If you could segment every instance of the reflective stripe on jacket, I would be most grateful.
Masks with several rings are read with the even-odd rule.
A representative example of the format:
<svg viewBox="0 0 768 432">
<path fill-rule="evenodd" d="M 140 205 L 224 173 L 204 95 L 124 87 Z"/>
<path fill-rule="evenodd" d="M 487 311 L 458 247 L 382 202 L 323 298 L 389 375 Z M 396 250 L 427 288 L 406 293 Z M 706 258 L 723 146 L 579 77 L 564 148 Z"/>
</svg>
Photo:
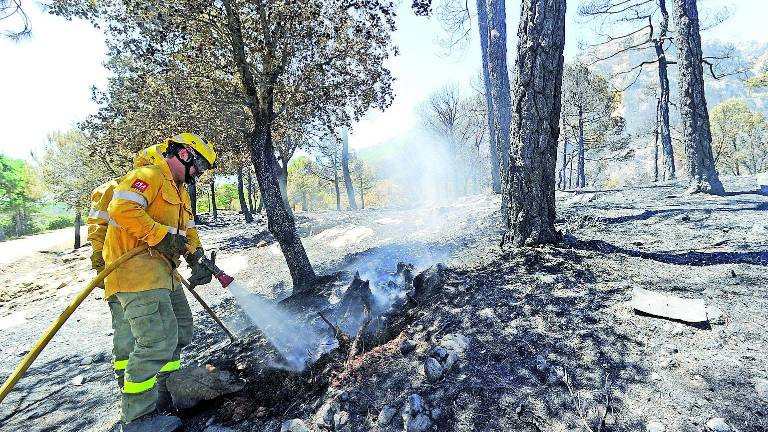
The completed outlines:
<svg viewBox="0 0 768 432">
<path fill-rule="evenodd" d="M 91 242 L 93 251 L 98 252 L 102 251 L 109 221 L 108 206 L 112 198 L 113 190 L 121 178 L 106 182 L 92 191 L 91 198 L 91 207 L 86 221 L 88 229 L 87 239 Z"/>
<path fill-rule="evenodd" d="M 189 240 L 187 246 L 188 252 L 194 252 L 200 245 L 199 237 L 194 225 L 189 194 L 183 186 L 177 187 L 166 162 L 162 160 L 153 165 L 145 166 L 134 170 L 123 176 L 115 187 L 107 210 L 110 218 L 104 243 L 103 256 L 107 266 L 125 253 L 145 243 L 153 246 L 160 242 L 167 233 L 176 233 L 187 236 Z M 159 288 L 172 288 L 171 270 L 165 261 L 153 251 L 147 251 L 125 262 L 107 277 L 105 283 L 105 299 L 117 292 L 136 292 Z"/>
</svg>

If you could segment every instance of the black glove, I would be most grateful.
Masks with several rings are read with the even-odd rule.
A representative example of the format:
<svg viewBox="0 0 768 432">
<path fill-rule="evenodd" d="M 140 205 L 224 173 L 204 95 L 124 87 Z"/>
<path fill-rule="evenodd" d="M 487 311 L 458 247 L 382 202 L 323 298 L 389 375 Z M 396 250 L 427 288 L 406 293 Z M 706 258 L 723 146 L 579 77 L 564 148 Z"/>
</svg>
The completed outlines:
<svg viewBox="0 0 768 432">
<path fill-rule="evenodd" d="M 176 263 L 180 256 L 186 252 L 186 246 L 188 239 L 184 236 L 177 234 L 171 234 L 169 231 L 162 240 L 152 248 L 172 261 Z"/>
<path fill-rule="evenodd" d="M 192 286 L 204 285 L 211 282 L 213 274 L 207 267 L 201 264 L 197 254 L 195 255 L 189 255 L 187 259 L 188 264 L 192 271 L 189 281 Z M 204 257 L 204 253 L 201 248 L 197 248 L 200 255 Z M 215 256 L 211 256 L 211 262 L 214 264 Z"/>
</svg>

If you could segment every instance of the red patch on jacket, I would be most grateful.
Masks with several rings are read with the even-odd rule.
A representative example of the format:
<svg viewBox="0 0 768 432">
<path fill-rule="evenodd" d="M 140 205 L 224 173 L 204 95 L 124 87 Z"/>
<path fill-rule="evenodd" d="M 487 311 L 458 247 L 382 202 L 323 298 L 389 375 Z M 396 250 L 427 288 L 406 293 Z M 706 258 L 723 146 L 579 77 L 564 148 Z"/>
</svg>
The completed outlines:
<svg viewBox="0 0 768 432">
<path fill-rule="evenodd" d="M 136 180 L 135 180 L 131 186 L 131 187 L 143 192 L 146 190 L 149 185 L 149 184 L 139 179 L 138 179 Z"/>
</svg>

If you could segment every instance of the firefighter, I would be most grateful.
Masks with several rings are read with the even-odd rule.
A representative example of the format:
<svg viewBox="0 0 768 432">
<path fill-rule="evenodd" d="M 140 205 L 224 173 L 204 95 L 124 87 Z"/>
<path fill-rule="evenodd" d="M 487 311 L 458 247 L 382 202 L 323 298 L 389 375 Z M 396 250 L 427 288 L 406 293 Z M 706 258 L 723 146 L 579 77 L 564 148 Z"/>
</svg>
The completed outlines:
<svg viewBox="0 0 768 432">
<path fill-rule="evenodd" d="M 124 331 L 115 343 L 116 370 L 124 365 L 121 407 L 122 431 L 173 431 L 181 425 L 179 417 L 160 414 L 170 407 L 170 396 L 165 385 L 168 374 L 180 368 L 180 352 L 192 339 L 192 315 L 179 281 L 173 277 L 173 269 L 179 265 L 181 255 L 185 257 L 192 270 L 190 282 L 197 285 L 210 282 L 212 274 L 193 259 L 194 253 L 201 246 L 194 223 L 189 194 L 184 187 L 184 183 L 191 183 L 205 171 L 213 167 L 216 157 L 212 144 L 192 133 L 182 133 L 166 140 L 164 144 L 153 149 L 163 157 L 150 158 L 151 149 L 144 155 L 155 162 L 137 168 L 120 178 L 114 186 L 107 210 L 108 222 L 102 252 L 105 265 L 109 265 L 125 253 L 145 243 L 151 248 L 120 265 L 105 280 L 105 299 L 116 298 L 121 310 L 113 310 L 113 321 L 120 321 L 120 311 L 130 330 L 130 341 L 122 340 L 128 336 Z M 126 361 L 117 357 L 123 355 L 128 346 L 130 350 Z"/>
<path fill-rule="evenodd" d="M 102 254 L 103 247 L 109 221 L 108 206 L 111 200 L 115 186 L 121 181 L 122 177 L 107 182 L 94 189 L 91 194 L 91 207 L 87 218 L 88 234 L 87 238 L 92 244 L 91 264 L 97 274 L 104 270 L 105 264 Z M 124 381 L 124 371 L 128 361 L 128 357 L 133 348 L 134 342 L 128 321 L 124 318 L 122 308 L 116 295 L 106 298 L 110 310 L 113 333 L 113 360 L 114 374 L 119 388 L 122 392 Z M 167 148 L 167 142 L 146 148 L 139 152 L 134 159 L 134 169 L 144 166 L 155 164 L 163 160 L 163 153 Z M 99 287 L 104 289 L 103 282 Z"/>
</svg>

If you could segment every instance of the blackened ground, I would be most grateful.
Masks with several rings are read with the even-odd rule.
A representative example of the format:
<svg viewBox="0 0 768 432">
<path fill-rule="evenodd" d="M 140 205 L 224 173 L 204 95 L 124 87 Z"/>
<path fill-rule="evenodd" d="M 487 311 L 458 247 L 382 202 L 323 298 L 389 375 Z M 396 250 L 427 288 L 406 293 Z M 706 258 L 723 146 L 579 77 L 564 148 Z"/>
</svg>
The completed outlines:
<svg viewBox="0 0 768 432">
<path fill-rule="evenodd" d="M 187 430 L 279 430 L 282 421 L 299 417 L 313 428 L 318 411 L 329 405 L 349 413 L 349 430 L 374 430 L 379 412 L 389 406 L 400 410 L 411 393 L 424 397 L 434 430 L 463 431 L 539 430 L 544 431 L 596 430 L 627 431 L 644 430 L 653 421 L 672 431 L 701 431 L 709 418 L 722 417 L 733 428 L 742 432 L 768 430 L 768 402 L 757 395 L 756 383 L 768 379 L 766 249 L 768 198 L 755 193 L 756 186 L 750 178 L 725 178 L 729 196 L 686 195 L 684 183 L 665 183 L 653 187 L 578 193 L 557 193 L 559 225 L 565 236 L 561 245 L 515 251 L 499 249 L 498 198 L 478 196 L 427 209 L 300 213 L 297 218 L 310 257 L 321 272 L 360 269 L 363 277 L 391 270 L 398 260 L 414 262 L 418 272 L 440 260 L 449 266 L 448 282 L 439 294 L 415 308 L 411 323 L 397 338 L 357 358 L 352 369 L 325 381 L 314 368 L 301 375 L 274 375 L 297 385 L 293 390 L 306 392 L 295 404 L 277 397 L 268 386 L 202 406 L 197 412 L 184 413 Z M 109 430 L 116 421 L 117 391 L 109 377 L 107 309 L 103 302 L 90 299 L 62 332 L 0 408 L 1 430 Z M 87 272 L 87 251 L 21 261 L 2 271 L 0 375 L 6 376 L 43 329 L 48 326 L 75 291 L 76 279 Z M 278 300 L 290 294 L 288 274 L 276 245 L 255 246 L 272 240 L 261 221 L 251 225 L 240 223 L 240 215 L 228 214 L 201 234 L 206 245 L 220 250 L 220 265 L 255 292 Z M 631 291 L 636 286 L 686 298 L 701 298 L 724 312 L 723 319 L 706 326 L 694 326 L 637 314 L 630 307 Z M 423 365 L 429 353 L 447 333 L 462 333 L 470 342 L 462 359 L 436 383 L 426 380 Z M 197 336 L 184 358 L 187 363 L 215 360 L 226 349 L 223 335 L 195 304 Z M 236 313 L 230 294 L 211 285 L 199 292 L 232 323 Z M 417 349 L 403 356 L 398 347 L 405 338 L 415 340 Z M 83 386 L 68 384 L 78 373 L 87 375 Z M 267 359 L 251 356 L 249 361 L 269 367 Z M 316 387 L 303 387 L 313 375 L 319 381 Z M 18 268 L 26 279 L 11 275 Z M 59 278 L 69 283 L 59 289 Z"/>
</svg>

